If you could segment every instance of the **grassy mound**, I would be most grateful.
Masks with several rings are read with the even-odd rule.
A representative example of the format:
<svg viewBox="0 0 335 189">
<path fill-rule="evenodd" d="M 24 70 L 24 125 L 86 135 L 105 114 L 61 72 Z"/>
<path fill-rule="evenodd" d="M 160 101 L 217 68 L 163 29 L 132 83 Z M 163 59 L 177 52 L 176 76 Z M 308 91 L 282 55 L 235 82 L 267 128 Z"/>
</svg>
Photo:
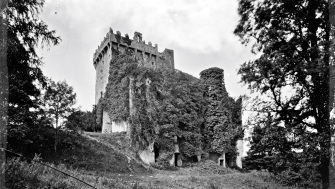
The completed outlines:
<svg viewBox="0 0 335 189">
<path fill-rule="evenodd" d="M 130 188 L 131 184 L 123 181 L 119 178 L 113 178 L 86 174 L 83 172 L 67 167 L 63 164 L 56 165 L 49 163 L 46 164 L 59 170 L 67 173 L 83 181 L 83 182 L 77 180 L 62 173 L 48 167 L 42 165 L 38 163 L 34 162 L 29 163 L 18 158 L 12 158 L 7 160 L 6 165 L 6 188 L 16 189 L 29 188 L 43 189 L 47 188 L 52 189 L 76 189 L 81 188 L 79 189 L 93 188 L 90 186 L 101 189 L 116 188 L 122 188 L 120 189 Z"/>
<path fill-rule="evenodd" d="M 52 132 L 46 132 L 42 138 L 47 138 L 50 140 L 44 140 L 44 144 L 36 149 L 36 145 L 22 147 L 12 150 L 24 155 L 26 157 L 33 158 L 35 154 L 39 154 L 39 156 L 43 161 L 58 165 L 59 164 L 64 164 L 65 166 L 80 170 L 84 170 L 87 172 L 91 172 L 96 175 L 113 174 L 119 173 L 120 174 L 126 174 L 147 173 L 148 170 L 138 163 L 132 160 L 121 152 L 99 142 L 78 134 L 65 131 L 61 131 L 59 134 L 59 143 L 56 153 L 53 147 L 54 144 L 52 140 L 54 136 Z M 34 145 L 40 141 L 34 141 Z"/>
</svg>

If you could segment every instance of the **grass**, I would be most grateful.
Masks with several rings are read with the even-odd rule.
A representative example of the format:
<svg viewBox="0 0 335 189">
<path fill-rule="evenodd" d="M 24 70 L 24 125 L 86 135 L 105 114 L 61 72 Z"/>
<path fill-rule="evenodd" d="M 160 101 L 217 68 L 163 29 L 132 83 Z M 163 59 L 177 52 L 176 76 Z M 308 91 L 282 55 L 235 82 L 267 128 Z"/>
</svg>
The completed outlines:
<svg viewBox="0 0 335 189">
<path fill-rule="evenodd" d="M 122 175 L 118 177 L 104 176 L 91 174 L 79 171 L 75 169 L 69 168 L 62 164 L 54 165 L 49 163 L 49 165 L 68 173 L 78 178 L 99 189 L 116 188 L 151 189 L 162 188 L 162 189 L 173 188 L 215 189 L 217 188 L 234 189 L 238 188 L 251 189 L 265 189 L 269 188 L 276 189 L 298 189 L 298 187 L 284 187 L 272 181 L 267 173 L 254 172 L 248 173 L 241 173 L 235 172 L 224 174 L 205 175 L 201 176 L 193 175 L 186 175 L 182 174 L 178 171 L 160 171 L 150 176 L 137 174 L 134 178 L 129 175 Z M 66 189 L 79 188 L 90 188 L 90 187 L 74 179 L 43 166 L 34 162 L 30 163 L 17 159 L 9 159 L 6 165 L 7 173 L 7 187 L 12 189 L 27 188 L 35 188 L 39 189 L 46 188 L 62 188 Z"/>
<path fill-rule="evenodd" d="M 68 168 L 63 164 L 53 165 L 55 164 L 47 163 L 47 164 L 57 169 L 67 173 L 89 184 L 87 185 L 73 178 L 67 176 L 50 168 L 46 167 L 35 162 L 28 163 L 28 162 L 17 158 L 13 158 L 8 160 L 6 164 L 6 187 L 13 189 L 31 188 L 38 189 L 51 188 L 74 189 L 78 188 L 82 189 L 93 188 L 88 185 L 90 185 L 100 189 L 115 188 L 129 188 L 129 185 L 123 184 L 122 180 L 117 178 L 110 178 L 106 177 L 87 174 L 72 168 Z"/>
<path fill-rule="evenodd" d="M 48 154 L 43 154 L 43 159 L 47 164 L 72 175 L 100 189 L 111 188 L 158 189 L 180 188 L 209 189 L 223 188 L 224 189 L 235 188 L 248 189 L 300 189 L 297 187 L 285 187 L 275 182 L 267 172 L 259 172 L 255 171 L 247 173 L 242 173 L 238 171 L 224 168 L 217 165 L 213 162 L 207 161 L 196 163 L 189 167 L 177 168 L 173 170 L 160 170 L 152 168 L 148 169 L 146 165 L 139 161 L 134 151 L 128 144 L 124 134 L 114 134 L 112 135 L 92 133 L 85 133 L 86 136 L 74 135 L 61 144 L 59 150 L 56 155 L 51 152 Z M 66 189 L 71 188 L 91 188 L 86 185 L 72 178 L 36 163 L 32 162 L 28 162 L 21 159 L 13 158 L 7 160 L 6 168 L 7 188 L 62 188 Z"/>
</svg>

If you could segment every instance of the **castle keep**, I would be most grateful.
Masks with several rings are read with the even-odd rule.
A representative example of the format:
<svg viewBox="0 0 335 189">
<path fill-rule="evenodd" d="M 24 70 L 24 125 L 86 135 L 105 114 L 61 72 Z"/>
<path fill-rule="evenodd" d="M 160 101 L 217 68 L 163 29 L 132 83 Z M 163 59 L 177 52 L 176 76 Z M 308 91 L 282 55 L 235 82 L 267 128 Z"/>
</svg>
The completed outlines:
<svg viewBox="0 0 335 189">
<path fill-rule="evenodd" d="M 125 93 L 119 94 L 119 89 L 116 85 L 110 86 L 112 79 L 118 77 L 109 77 L 109 73 L 116 74 L 110 68 L 115 69 L 119 69 L 114 58 L 120 54 L 125 54 L 133 57 L 121 63 L 122 65 L 127 64 L 129 60 L 141 67 L 150 68 L 145 71 L 160 70 L 171 70 L 175 74 L 182 73 L 174 69 L 174 50 L 165 49 L 163 52 L 158 52 L 158 48 L 157 44 L 154 45 L 150 42 L 146 43 L 142 38 L 142 33 L 136 32 L 131 40 L 127 33 L 122 37 L 120 32 L 113 33 L 111 27 L 108 32 L 95 52 L 93 58 L 93 62 L 96 72 L 95 95 L 95 105 L 101 104 L 98 109 L 99 118 L 102 123 L 102 133 L 127 132 L 127 138 L 133 137 L 132 133 L 137 131 L 131 127 L 127 120 L 132 120 L 132 116 L 134 116 L 136 111 L 134 104 L 135 93 L 145 95 L 145 102 L 149 104 L 147 107 L 155 100 L 156 96 L 150 93 L 150 85 L 151 81 L 149 77 L 143 78 L 139 85 L 145 84 L 142 89 L 146 92 L 140 93 L 139 90 L 134 90 L 136 85 L 134 77 L 130 76 L 125 76 L 129 78 L 128 89 L 125 89 Z M 138 151 L 136 152 L 141 160 L 147 164 L 154 163 L 159 156 L 165 157 L 164 154 L 165 153 L 168 163 L 173 166 L 181 166 L 183 161 L 199 161 L 204 157 L 204 153 L 200 151 L 196 154 L 185 156 L 187 149 L 185 144 L 181 142 L 179 136 L 173 134 L 164 136 L 174 142 L 172 143 L 174 150 L 160 152 L 157 143 L 158 139 L 148 140 L 145 148 L 139 148 L 137 143 L 133 144 Z M 217 104 L 222 99 L 229 100 L 227 91 L 225 91 L 223 70 L 218 68 L 210 68 L 202 72 L 201 80 L 215 80 L 215 82 L 208 86 L 208 90 L 219 91 L 216 95 L 218 99 L 210 103 Z M 120 121 L 114 121 L 110 119 L 110 115 L 115 113 L 114 109 L 119 99 L 112 96 L 111 93 L 117 93 L 120 95 L 128 93 L 129 97 L 125 101 L 129 100 L 129 103 L 119 104 L 122 108 L 129 105 L 129 110 L 125 114 L 129 114 L 129 119 L 123 117 Z M 223 149 L 224 140 L 219 139 L 215 148 L 209 147 L 202 150 L 208 150 L 208 158 L 223 166 L 226 166 L 226 156 L 227 150 Z M 224 129 L 220 128 L 212 126 L 210 122 L 205 124 L 211 132 L 216 133 L 218 137 L 224 137 L 220 135 Z M 236 145 L 242 155 L 243 149 L 242 140 L 238 140 Z M 156 131 L 155 125 L 151 124 L 148 130 L 149 135 Z M 236 165 L 242 167 L 240 155 L 236 159 Z M 224 116 L 221 109 L 219 113 L 215 115 L 219 119 Z M 222 122 L 221 126 L 227 123 L 232 129 L 233 124 L 229 120 L 224 123 Z M 184 77 L 191 77 L 188 81 L 196 79 L 184 73 Z M 100 99 L 109 100 L 105 105 Z M 212 137 L 210 138 L 208 144 L 211 144 Z M 108 94 L 105 93 L 108 85 Z M 214 115 L 208 115 L 205 119 Z M 189 131 L 187 131 L 187 135 L 190 136 Z M 217 78 L 218 74 L 221 78 Z M 216 87 L 217 82 L 219 86 Z M 116 65 L 112 65 L 114 62 Z M 222 88 L 222 91 L 218 90 Z M 213 106 L 208 104 L 207 106 Z"/>
<path fill-rule="evenodd" d="M 96 73 L 95 96 L 95 104 L 98 104 L 99 100 L 105 92 L 105 89 L 108 81 L 110 61 L 112 60 L 113 52 L 130 53 L 138 60 L 141 65 L 145 67 L 149 67 L 153 69 L 169 69 L 174 70 L 174 54 L 173 50 L 166 49 L 162 52 L 158 52 L 158 45 L 156 44 L 153 46 L 151 42 L 146 43 L 142 38 L 142 34 L 138 32 L 134 33 L 133 39 L 129 38 L 128 33 L 123 37 L 119 31 L 114 34 L 112 29 L 110 28 L 108 32 L 96 50 L 93 57 L 93 62 Z M 109 118 L 107 111 L 103 111 L 102 122 L 102 132 L 105 133 L 127 131 L 128 124 L 125 121 L 121 122 L 112 122 Z"/>
</svg>

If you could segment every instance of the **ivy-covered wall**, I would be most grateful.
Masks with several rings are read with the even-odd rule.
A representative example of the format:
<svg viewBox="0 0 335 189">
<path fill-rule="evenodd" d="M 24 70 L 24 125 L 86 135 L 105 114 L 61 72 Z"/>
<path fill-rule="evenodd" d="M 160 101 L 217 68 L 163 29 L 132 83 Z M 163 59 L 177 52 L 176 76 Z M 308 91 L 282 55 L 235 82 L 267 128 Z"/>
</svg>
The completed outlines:
<svg viewBox="0 0 335 189">
<path fill-rule="evenodd" d="M 150 144 L 155 143 L 161 151 L 174 152 L 174 137 L 177 136 L 181 157 L 188 158 L 205 154 L 209 152 L 237 154 L 235 146 L 241 126 L 239 121 L 240 113 L 238 108 L 240 100 L 235 101 L 233 98 L 229 97 L 223 83 L 223 70 L 218 68 L 212 68 L 201 72 L 201 79 L 196 78 L 183 72 L 175 70 L 160 70 L 141 66 L 141 62 L 131 53 L 123 53 L 115 52 L 110 63 L 109 76 L 105 94 L 98 104 L 98 108 L 103 109 L 108 111 L 109 118 L 113 121 L 126 121 L 130 126 L 129 134 L 132 144 L 136 146 L 138 150 L 143 150 Z"/>
<path fill-rule="evenodd" d="M 236 145 L 237 140 L 242 137 L 243 139 L 243 134 L 241 114 L 242 99 L 240 98 L 235 101 L 233 98 L 229 97 L 228 93 L 226 90 L 224 82 L 224 71 L 219 68 L 211 68 L 204 70 L 200 73 L 200 77 L 203 81 L 205 87 L 204 97 L 207 101 L 205 115 L 205 126 L 203 131 L 204 143 L 204 151 L 220 154 L 227 153 L 228 162 L 235 162 L 237 152 Z"/>
</svg>

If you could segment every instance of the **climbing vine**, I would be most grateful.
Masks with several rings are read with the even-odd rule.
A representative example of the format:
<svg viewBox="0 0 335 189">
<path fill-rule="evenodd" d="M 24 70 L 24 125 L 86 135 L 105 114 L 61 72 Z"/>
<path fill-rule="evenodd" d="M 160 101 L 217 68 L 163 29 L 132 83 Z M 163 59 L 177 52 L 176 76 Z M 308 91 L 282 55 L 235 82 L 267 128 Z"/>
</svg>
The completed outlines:
<svg viewBox="0 0 335 189">
<path fill-rule="evenodd" d="M 205 70 L 201 73 L 201 80 L 180 71 L 170 70 L 155 70 L 151 68 L 144 67 L 139 59 L 134 57 L 131 51 L 122 54 L 113 48 L 113 57 L 110 63 L 110 68 L 108 82 L 105 93 L 99 101 L 97 108 L 97 112 L 102 112 L 102 109 L 107 110 L 109 116 L 112 121 L 126 121 L 131 125 L 131 129 L 130 133 L 132 142 L 139 150 L 143 149 L 154 142 L 162 148 L 171 151 L 174 149 L 173 137 L 177 136 L 181 155 L 187 157 L 197 156 L 202 154 L 206 151 L 211 152 L 223 153 L 224 152 L 234 154 L 236 151 L 234 144 L 236 144 L 237 136 L 240 131 L 239 123 L 238 102 L 229 97 L 223 84 L 223 70 L 218 68 L 213 68 Z"/>
<path fill-rule="evenodd" d="M 161 127 L 161 135 L 168 137 L 178 136 L 180 150 L 182 154 L 188 157 L 202 154 L 202 142 L 201 127 L 204 121 L 203 116 L 203 108 L 205 103 L 202 94 L 202 89 L 199 80 L 183 72 L 165 72 L 165 79 L 163 85 L 165 95 L 164 98 L 164 110 L 161 115 L 160 123 Z"/>
<path fill-rule="evenodd" d="M 229 96 L 225 88 L 223 74 L 223 70 L 219 68 L 211 68 L 205 70 L 200 73 L 201 78 L 203 81 L 205 87 L 204 96 L 208 102 L 205 115 L 205 127 L 203 132 L 204 140 L 204 147 L 206 151 L 211 152 L 215 152 L 219 154 L 226 153 L 232 157 L 236 156 L 236 141 L 240 138 L 243 131 L 241 125 L 241 113 L 238 107 L 241 103 L 241 99 L 235 100 Z"/>
</svg>

